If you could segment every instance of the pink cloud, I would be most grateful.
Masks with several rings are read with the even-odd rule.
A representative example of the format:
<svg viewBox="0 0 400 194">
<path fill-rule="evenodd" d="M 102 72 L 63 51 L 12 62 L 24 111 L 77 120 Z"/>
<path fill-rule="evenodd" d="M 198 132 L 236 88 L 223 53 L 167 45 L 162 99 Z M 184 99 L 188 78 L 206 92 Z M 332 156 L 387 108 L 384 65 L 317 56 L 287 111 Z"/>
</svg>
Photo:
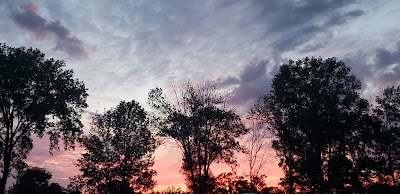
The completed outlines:
<svg viewBox="0 0 400 194">
<path fill-rule="evenodd" d="M 70 30 L 63 25 L 60 20 L 49 21 L 39 15 L 39 9 L 33 1 L 29 1 L 19 10 L 14 11 L 11 15 L 12 20 L 19 26 L 24 29 L 33 34 L 35 38 L 39 39 L 39 40 L 47 38 L 51 35 L 55 37 L 56 43 L 55 49 L 60 51 L 65 52 L 71 56 L 79 58 L 87 58 L 87 53 L 84 48 L 84 43 L 79 39 L 71 34 Z"/>
<path fill-rule="evenodd" d="M 49 141 L 47 136 L 40 139 L 38 138 L 34 138 L 34 145 L 33 149 L 27 159 L 26 163 L 31 166 L 36 166 L 44 168 L 48 170 L 52 173 L 52 181 L 60 184 L 61 185 L 66 187 L 69 183 L 69 178 L 76 175 L 80 173 L 78 169 L 74 164 L 80 156 L 81 152 L 85 151 L 81 148 L 77 146 L 75 150 L 64 151 L 64 150 L 57 151 L 53 151 L 53 155 L 50 155 L 49 150 Z"/>
</svg>

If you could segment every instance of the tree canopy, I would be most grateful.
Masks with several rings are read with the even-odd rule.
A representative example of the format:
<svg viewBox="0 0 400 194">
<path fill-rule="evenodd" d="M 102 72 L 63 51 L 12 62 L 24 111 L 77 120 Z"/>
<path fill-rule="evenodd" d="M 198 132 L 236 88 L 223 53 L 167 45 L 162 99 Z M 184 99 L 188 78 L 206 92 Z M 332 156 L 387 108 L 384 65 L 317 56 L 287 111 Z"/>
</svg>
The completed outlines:
<svg viewBox="0 0 400 194">
<path fill-rule="evenodd" d="M 400 86 L 396 87 L 395 86 L 386 88 L 382 91 L 381 95 L 376 98 L 377 105 L 374 110 L 374 113 L 381 123 L 381 127 L 377 129 L 375 137 L 375 141 L 374 148 L 376 159 L 378 162 L 378 170 L 379 174 L 378 176 L 382 182 L 391 182 L 392 185 L 397 186 L 400 178 L 400 109 Z"/>
<path fill-rule="evenodd" d="M 69 192 L 58 184 L 56 183 L 50 183 L 50 180 L 52 177 L 51 173 L 46 170 L 47 169 L 36 167 L 28 167 L 22 170 L 21 170 L 16 179 L 16 183 L 12 186 L 8 192 L 8 194 L 25 194 L 29 193 L 52 194 L 68 194 Z"/>
<path fill-rule="evenodd" d="M 289 193 L 294 193 L 295 189 L 313 193 L 333 193 L 337 192 L 354 193 L 360 193 L 364 189 L 363 184 L 369 182 L 371 174 L 367 164 L 372 160 L 366 152 L 371 144 L 370 135 L 374 126 L 373 118 L 369 114 L 369 102 L 359 97 L 361 83 L 344 63 L 333 58 L 324 59 L 320 58 L 305 58 L 301 60 L 293 61 L 282 65 L 273 80 L 271 92 L 260 99 L 253 109 L 252 114 L 264 119 L 269 125 L 276 138 L 272 145 L 280 158 L 280 165 L 284 170 L 285 176 L 282 180 L 282 184 L 287 187 Z"/>
<path fill-rule="evenodd" d="M 152 155 L 156 147 L 156 142 L 151 132 L 148 127 L 149 122 L 146 113 L 142 107 L 135 101 L 127 102 L 122 101 L 115 109 L 111 109 L 102 114 L 96 114 L 93 119 L 91 132 L 87 136 L 83 136 L 80 140 L 86 152 L 82 154 L 82 158 L 78 159 L 77 165 L 83 174 L 74 177 L 74 181 L 81 185 L 84 192 L 105 194 L 130 193 L 144 192 L 154 187 L 155 183 L 153 176 L 157 173 L 151 169 L 154 163 L 154 159 Z"/>
<path fill-rule="evenodd" d="M 45 55 L 37 49 L 17 48 L 10 47 L 4 44 L 0 44 L 0 165 L 2 169 L 2 176 L 0 182 L 0 193 L 4 193 L 5 186 L 11 170 L 20 167 L 27 155 L 33 147 L 32 142 L 31 135 L 36 134 L 39 138 L 46 134 L 50 137 L 50 150 L 59 149 L 59 140 L 61 137 L 64 141 L 64 149 L 73 148 L 76 140 L 82 133 L 82 124 L 80 120 L 82 109 L 87 107 L 86 100 L 87 95 L 85 87 L 83 83 L 73 78 L 73 71 L 63 69 L 65 65 L 63 61 L 52 59 L 45 59 Z"/>
<path fill-rule="evenodd" d="M 154 120 L 158 128 L 161 135 L 169 137 L 176 141 L 182 152 L 182 171 L 184 172 L 189 187 L 194 194 L 212 192 L 213 186 L 213 178 L 210 169 L 210 165 L 215 162 L 223 162 L 228 164 L 232 164 L 236 163 L 234 152 L 243 150 L 237 139 L 248 131 L 243 125 L 239 116 L 235 113 L 233 109 L 228 109 L 226 96 L 209 82 L 196 85 L 187 82 L 179 86 L 176 86 L 170 96 L 165 96 L 160 88 L 153 89 L 149 94 L 149 104 L 155 111 L 155 116 Z"/>
</svg>

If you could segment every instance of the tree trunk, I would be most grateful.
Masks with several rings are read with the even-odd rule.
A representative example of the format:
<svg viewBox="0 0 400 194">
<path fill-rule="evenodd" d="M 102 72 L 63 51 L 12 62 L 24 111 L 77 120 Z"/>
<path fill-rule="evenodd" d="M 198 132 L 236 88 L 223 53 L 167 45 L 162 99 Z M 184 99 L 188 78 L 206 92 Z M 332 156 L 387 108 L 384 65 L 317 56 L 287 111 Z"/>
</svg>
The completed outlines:
<svg viewBox="0 0 400 194">
<path fill-rule="evenodd" d="M 319 169 L 318 170 L 318 184 L 319 189 L 318 193 L 324 194 L 328 193 L 328 191 L 325 184 L 323 168 L 324 167 L 323 165 L 322 150 L 320 146 L 318 149 L 318 157 L 317 155 Z"/>
<path fill-rule="evenodd" d="M 388 169 L 389 167 L 389 172 L 390 172 L 393 183 L 393 186 L 396 187 L 397 185 L 395 177 L 395 173 L 394 169 L 393 160 L 391 156 L 392 156 L 391 150 L 390 147 L 392 146 L 389 146 L 389 152 L 388 156 L 389 156 L 388 158 L 389 162 Z"/>
<path fill-rule="evenodd" d="M 289 151 L 289 161 L 288 165 L 289 173 L 289 185 L 288 194 L 293 194 L 295 193 L 294 186 L 294 179 L 292 166 L 293 164 L 292 158 L 293 158 L 291 151 Z"/>
<path fill-rule="evenodd" d="M 3 169 L 3 173 L 0 182 L 0 194 L 5 194 L 5 188 L 7 183 L 7 179 L 9 175 L 10 169 L 11 152 L 9 150 L 8 146 L 7 146 L 4 152 L 3 165 L 4 163 Z"/>
<path fill-rule="evenodd" d="M 288 193 L 290 194 L 294 194 L 294 181 L 292 169 L 289 167 L 289 186 Z"/>
</svg>

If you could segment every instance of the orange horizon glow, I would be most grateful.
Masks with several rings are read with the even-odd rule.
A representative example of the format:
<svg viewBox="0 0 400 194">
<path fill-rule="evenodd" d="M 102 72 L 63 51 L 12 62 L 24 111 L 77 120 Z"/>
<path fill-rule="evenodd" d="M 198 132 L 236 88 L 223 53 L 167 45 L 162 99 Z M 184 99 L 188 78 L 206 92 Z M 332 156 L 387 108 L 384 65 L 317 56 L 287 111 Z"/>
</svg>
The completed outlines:
<svg viewBox="0 0 400 194">
<path fill-rule="evenodd" d="M 48 141 L 45 136 L 43 139 L 34 138 L 35 145 L 27 160 L 27 164 L 31 166 L 35 166 L 44 168 L 52 173 L 53 177 L 50 181 L 58 183 L 62 186 L 66 187 L 68 185 L 70 177 L 80 174 L 79 168 L 73 165 L 84 151 L 83 148 L 78 147 L 74 150 L 66 151 L 54 151 L 53 156 L 50 155 L 48 151 Z M 180 188 L 183 192 L 187 190 L 184 175 L 180 173 L 181 168 L 181 151 L 172 142 L 161 145 L 157 148 L 154 155 L 155 157 L 155 163 L 153 167 L 157 172 L 157 174 L 154 178 L 157 183 L 153 191 L 161 191 L 173 187 L 176 189 Z M 278 161 L 275 162 L 268 165 L 264 172 L 267 176 L 265 180 L 267 186 L 278 186 L 279 180 L 283 175 L 282 171 L 278 166 Z M 219 163 L 215 163 L 211 165 L 211 170 L 214 176 L 217 176 L 221 173 L 233 172 L 229 165 Z M 236 170 L 238 175 L 245 175 L 247 165 L 241 155 L 237 155 L 237 160 L 239 165 Z"/>
</svg>

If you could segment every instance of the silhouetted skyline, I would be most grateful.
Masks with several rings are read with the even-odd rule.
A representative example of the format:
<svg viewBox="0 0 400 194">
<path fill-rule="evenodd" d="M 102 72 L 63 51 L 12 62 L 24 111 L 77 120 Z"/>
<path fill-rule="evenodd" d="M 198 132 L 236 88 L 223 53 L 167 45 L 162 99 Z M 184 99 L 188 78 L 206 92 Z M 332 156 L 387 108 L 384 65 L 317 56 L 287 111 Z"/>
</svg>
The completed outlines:
<svg viewBox="0 0 400 194">
<path fill-rule="evenodd" d="M 394 0 L 383 3 L 367 1 L 316 1 L 298 2 L 276 0 L 270 1 L 247 1 L 226 0 L 218 1 L 135 1 L 119 2 L 99 1 L 17 1 L 5 0 L 0 2 L 0 42 L 15 47 L 21 46 L 38 48 L 49 58 L 65 60 L 67 69 L 73 69 L 75 77 L 84 82 L 87 87 L 89 96 L 87 102 L 89 106 L 83 116 L 84 130 L 88 132 L 90 119 L 94 112 L 115 107 L 120 101 L 136 99 L 144 108 L 148 109 L 146 104 L 148 91 L 156 86 L 167 88 L 173 83 L 185 80 L 214 80 L 222 87 L 231 88 L 242 114 L 246 113 L 259 95 L 264 94 L 270 90 L 271 80 L 278 67 L 289 59 L 295 60 L 307 56 L 337 57 L 351 67 L 353 72 L 362 82 L 362 96 L 372 102 L 379 90 L 388 86 L 400 84 L 400 35 L 398 25 L 400 3 Z M 65 186 L 68 182 L 68 178 L 80 172 L 72 164 L 79 156 L 79 150 L 66 152 L 56 152 L 51 158 L 48 152 L 48 142 L 44 139 L 37 141 L 28 159 L 30 165 L 47 168 L 53 175 L 53 181 Z M 160 188 L 170 185 L 183 186 L 183 175 L 179 174 L 180 154 L 171 146 L 165 145 L 156 150 L 155 168 L 158 172 L 156 179 Z M 269 170 L 267 184 L 277 184 L 281 171 L 276 165 Z"/>
</svg>

